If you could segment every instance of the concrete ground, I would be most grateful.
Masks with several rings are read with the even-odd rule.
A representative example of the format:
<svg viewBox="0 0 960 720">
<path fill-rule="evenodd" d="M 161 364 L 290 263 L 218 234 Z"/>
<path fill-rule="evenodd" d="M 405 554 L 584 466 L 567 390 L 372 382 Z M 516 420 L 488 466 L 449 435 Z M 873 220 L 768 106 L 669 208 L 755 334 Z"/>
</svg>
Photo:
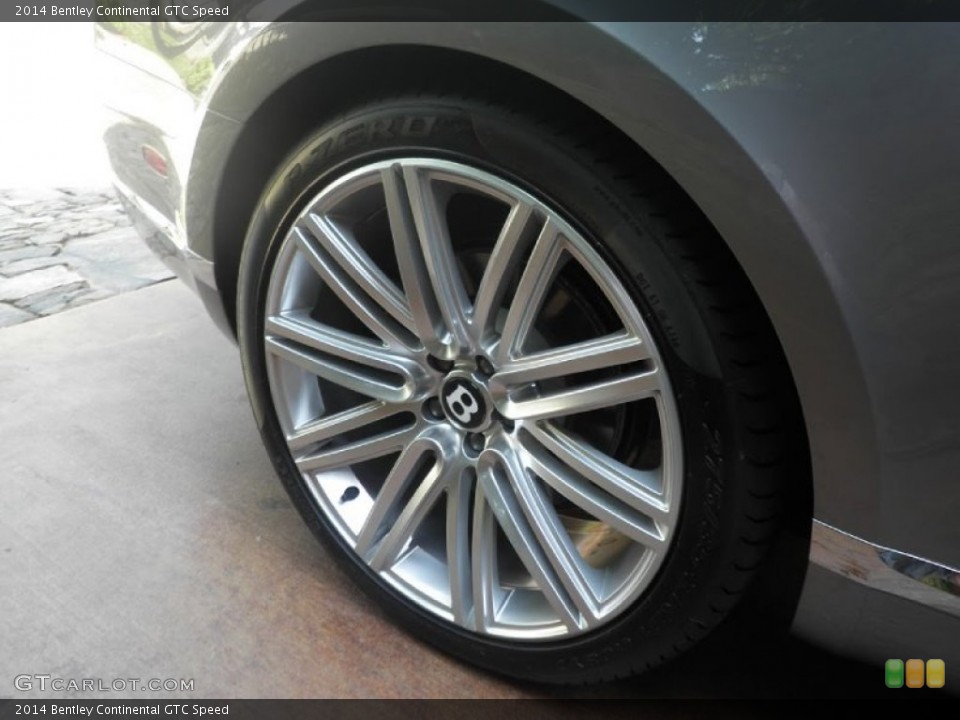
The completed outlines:
<svg viewBox="0 0 960 720">
<path fill-rule="evenodd" d="M 66 679 L 194 679 L 194 691 L 171 695 L 203 697 L 588 697 L 770 697 L 881 694 L 881 669 L 838 660 L 786 637 L 708 643 L 704 651 L 643 678 L 587 689 L 561 690 L 514 684 L 471 669 L 431 649 L 393 626 L 343 575 L 303 525 L 280 486 L 262 448 L 247 403 L 236 348 L 219 334 L 196 299 L 179 282 L 165 282 L 54 315 L 0 330 L 0 579 L 0 697 L 162 697 L 166 693 L 143 693 L 135 686 L 116 693 L 16 691 L 11 680 L 19 674 L 43 674 Z"/>
</svg>

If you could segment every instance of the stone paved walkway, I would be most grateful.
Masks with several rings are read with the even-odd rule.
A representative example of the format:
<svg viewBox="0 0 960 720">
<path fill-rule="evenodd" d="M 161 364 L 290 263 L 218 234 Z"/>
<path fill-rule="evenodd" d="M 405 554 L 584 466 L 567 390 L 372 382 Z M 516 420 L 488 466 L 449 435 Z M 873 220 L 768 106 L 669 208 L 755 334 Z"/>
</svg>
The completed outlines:
<svg viewBox="0 0 960 720">
<path fill-rule="evenodd" d="M 133 230 L 112 189 L 60 189 L 0 190 L 0 327 L 17 324 L 168 279 L 173 275 L 149 250 Z"/>
</svg>

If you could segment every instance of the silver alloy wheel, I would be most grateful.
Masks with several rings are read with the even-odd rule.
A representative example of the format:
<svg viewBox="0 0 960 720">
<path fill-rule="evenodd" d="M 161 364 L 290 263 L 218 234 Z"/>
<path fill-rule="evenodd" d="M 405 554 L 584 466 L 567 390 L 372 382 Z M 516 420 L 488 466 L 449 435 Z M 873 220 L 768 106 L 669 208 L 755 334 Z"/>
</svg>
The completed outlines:
<svg viewBox="0 0 960 720">
<path fill-rule="evenodd" d="M 413 604 L 471 631 L 514 640 L 543 640 L 595 630 L 632 605 L 651 584 L 675 534 L 681 494 L 682 452 L 678 414 L 664 367 L 637 306 L 602 256 L 553 209 L 512 183 L 474 167 L 438 159 L 405 158 L 366 165 L 329 184 L 307 203 L 281 244 L 272 269 L 266 299 L 264 340 L 271 397 L 293 458 L 320 511 L 373 572 Z M 578 312 L 595 333 L 564 336 L 570 324 L 548 319 Z M 488 243 L 466 247 L 461 238 L 470 228 L 494 227 Z M 627 417 L 646 417 L 642 438 L 632 435 Z"/>
</svg>

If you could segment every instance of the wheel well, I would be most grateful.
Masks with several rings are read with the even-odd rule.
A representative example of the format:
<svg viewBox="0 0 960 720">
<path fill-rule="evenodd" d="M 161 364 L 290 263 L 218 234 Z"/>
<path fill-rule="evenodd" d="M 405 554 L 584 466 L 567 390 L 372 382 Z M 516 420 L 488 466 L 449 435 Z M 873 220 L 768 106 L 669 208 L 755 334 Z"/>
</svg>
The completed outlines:
<svg viewBox="0 0 960 720">
<path fill-rule="evenodd" d="M 274 171 L 311 129 L 351 107 L 383 97 L 416 92 L 442 92 L 455 96 L 465 83 L 474 95 L 483 95 L 508 105 L 537 108 L 561 108 L 572 121 L 604 122 L 609 126 L 608 131 L 628 139 L 618 130 L 570 96 L 532 75 L 493 60 L 454 50 L 417 46 L 386 46 L 353 51 L 329 59 L 300 73 L 273 93 L 246 121 L 225 166 L 214 212 L 214 256 L 216 279 L 230 324 L 236 334 L 236 291 L 242 243 L 256 204 Z"/>
<path fill-rule="evenodd" d="M 486 97 L 506 106 L 564 119 L 571 127 L 590 127 L 616 149 L 631 148 L 640 165 L 656 164 L 637 144 L 609 121 L 558 88 L 515 67 L 465 52 L 441 48 L 408 45 L 368 48 L 333 57 L 302 72 L 273 93 L 251 116 L 238 138 L 225 168 L 214 215 L 214 255 L 216 279 L 230 324 L 236 333 L 236 296 L 242 241 L 260 196 L 273 173 L 308 133 L 323 121 L 360 104 L 394 96 L 420 92 L 455 96 L 466 86 L 473 97 Z M 797 461 L 790 496 L 786 498 L 789 549 L 780 550 L 780 572 L 763 583 L 784 592 L 789 583 L 788 597 L 778 598 L 773 609 L 777 616 L 791 616 L 806 566 L 812 508 L 812 483 L 808 445 L 800 408 L 796 401 Z M 670 181 L 691 211 L 702 215 L 694 202 L 675 182 Z M 788 394 L 796 398 L 795 386 L 784 358 L 784 381 Z M 788 584 L 785 565 L 791 565 Z"/>
</svg>

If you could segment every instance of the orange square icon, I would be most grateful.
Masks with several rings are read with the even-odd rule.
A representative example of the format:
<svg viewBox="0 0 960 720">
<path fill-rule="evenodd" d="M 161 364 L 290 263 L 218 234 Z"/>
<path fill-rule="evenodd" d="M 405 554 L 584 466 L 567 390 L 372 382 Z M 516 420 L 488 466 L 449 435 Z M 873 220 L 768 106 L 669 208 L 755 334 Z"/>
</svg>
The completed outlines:
<svg viewBox="0 0 960 720">
<path fill-rule="evenodd" d="M 923 660 L 919 659 L 908 659 L 905 664 L 906 686 L 909 688 L 920 688 L 924 686 L 925 664 Z"/>
<path fill-rule="evenodd" d="M 931 659 L 926 661 L 926 685 L 931 688 L 942 688 L 945 683 L 945 662 L 941 659 Z"/>
</svg>

